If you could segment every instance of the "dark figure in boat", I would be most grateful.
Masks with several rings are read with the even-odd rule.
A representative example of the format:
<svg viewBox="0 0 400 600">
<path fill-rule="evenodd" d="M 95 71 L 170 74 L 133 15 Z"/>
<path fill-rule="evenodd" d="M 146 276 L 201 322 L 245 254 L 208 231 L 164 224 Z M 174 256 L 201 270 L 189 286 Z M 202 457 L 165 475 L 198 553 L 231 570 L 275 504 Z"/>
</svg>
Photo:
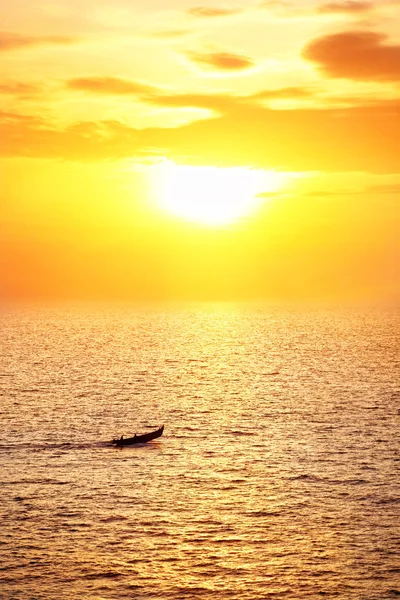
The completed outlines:
<svg viewBox="0 0 400 600">
<path fill-rule="evenodd" d="M 147 434 L 139 435 L 135 434 L 132 438 L 126 438 L 122 435 L 120 439 L 115 439 L 111 442 L 118 446 L 122 446 L 148 442 L 161 436 L 162 436 L 164 429 L 164 425 L 158 429 L 154 431 Z"/>
</svg>

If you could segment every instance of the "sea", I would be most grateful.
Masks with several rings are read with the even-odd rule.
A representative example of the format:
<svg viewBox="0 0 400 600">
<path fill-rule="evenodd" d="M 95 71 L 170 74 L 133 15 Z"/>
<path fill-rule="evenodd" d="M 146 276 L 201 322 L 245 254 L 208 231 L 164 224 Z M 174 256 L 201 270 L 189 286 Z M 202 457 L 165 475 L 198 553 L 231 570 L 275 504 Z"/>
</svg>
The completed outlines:
<svg viewBox="0 0 400 600">
<path fill-rule="evenodd" d="M 137 600 L 314 599 L 389 600 L 400 597 L 400 310 L 390 307 L 273 306 L 256 304 L 208 303 L 180 305 L 110 306 L 4 306 L 1 312 L 0 361 L 0 509 L 0 600 Z M 111 444 L 112 438 L 149 432 L 164 424 L 164 436 L 147 444 L 120 448 Z"/>
</svg>

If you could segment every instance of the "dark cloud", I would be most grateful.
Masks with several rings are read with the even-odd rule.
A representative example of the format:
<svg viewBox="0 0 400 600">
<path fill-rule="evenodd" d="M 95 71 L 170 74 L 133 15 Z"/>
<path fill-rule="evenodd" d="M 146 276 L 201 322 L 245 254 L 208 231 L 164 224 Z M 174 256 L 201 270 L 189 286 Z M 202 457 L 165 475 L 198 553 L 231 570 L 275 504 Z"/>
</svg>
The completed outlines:
<svg viewBox="0 0 400 600">
<path fill-rule="evenodd" d="M 196 7 L 192 7 L 186 12 L 192 16 L 204 18 L 222 17 L 229 16 L 240 13 L 242 10 L 235 8 L 223 8 L 211 7 L 200 6 Z"/>
<path fill-rule="evenodd" d="M 48 44 L 53 45 L 62 45 L 75 43 L 77 40 L 76 38 L 61 36 L 30 36 L 9 32 L 0 32 L 0 52 L 16 50 L 22 48 Z"/>
<path fill-rule="evenodd" d="M 183 161 L 190 157 L 193 164 L 214 164 L 218 166 L 233 166 L 244 165 L 294 171 L 368 171 L 378 173 L 400 173 L 400 153 L 398 149 L 400 126 L 397 110 L 387 104 L 346 108 L 272 110 L 248 99 L 246 103 L 235 98 L 219 96 L 215 101 L 219 106 L 220 116 L 173 128 L 151 128 L 138 130 L 117 121 L 81 122 L 59 130 L 46 120 L 24 115 L 3 113 L 0 117 L 1 154 L 10 156 L 49 157 L 88 161 L 153 155 L 157 148 L 157 154 Z M 190 99 L 180 96 L 180 104 L 191 102 L 208 109 L 211 105 L 211 96 L 199 96 Z"/>
<path fill-rule="evenodd" d="M 357 13 L 355 14 L 371 11 L 374 7 L 373 2 L 363 1 L 348 0 L 343 2 L 332 2 L 323 4 L 318 8 L 318 12 L 323 13 Z"/>
<path fill-rule="evenodd" d="M 88 92 L 96 94 L 127 95 L 136 95 L 152 93 L 156 91 L 156 88 L 152 86 L 131 80 L 113 77 L 85 77 L 83 78 L 75 78 L 68 81 L 66 85 L 70 89 Z"/>
<path fill-rule="evenodd" d="M 228 71 L 239 71 L 248 69 L 254 66 L 254 62 L 251 58 L 241 55 L 221 52 L 209 53 L 199 53 L 193 52 L 186 55 L 194 62 L 201 65 L 205 65 L 205 66 L 215 70 Z"/>
<path fill-rule="evenodd" d="M 400 45 L 386 43 L 387 36 L 383 34 L 369 31 L 349 31 L 318 38 L 310 42 L 303 50 L 303 55 L 306 59 L 317 63 L 324 74 L 330 77 L 344 78 L 368 81 L 400 81 Z"/>
</svg>

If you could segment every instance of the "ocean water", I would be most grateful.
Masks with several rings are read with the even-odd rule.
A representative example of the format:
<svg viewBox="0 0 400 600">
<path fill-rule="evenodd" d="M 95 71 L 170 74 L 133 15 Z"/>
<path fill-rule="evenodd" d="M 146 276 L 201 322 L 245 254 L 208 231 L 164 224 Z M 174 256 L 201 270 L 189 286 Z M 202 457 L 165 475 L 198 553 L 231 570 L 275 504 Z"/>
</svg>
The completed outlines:
<svg viewBox="0 0 400 600">
<path fill-rule="evenodd" d="M 323 598 L 386 600 L 400 596 L 400 471 L 399 438 L 400 404 L 400 314 L 394 310 L 276 308 L 227 304 L 201 305 L 160 308 L 9 308 L 2 311 L 0 350 L 0 459 L 1 469 L 0 596 L 2 600 L 232 599 L 274 599 Z M 147 445 L 119 448 L 110 445 L 112 437 L 149 431 L 165 423 L 164 437 Z"/>
</svg>

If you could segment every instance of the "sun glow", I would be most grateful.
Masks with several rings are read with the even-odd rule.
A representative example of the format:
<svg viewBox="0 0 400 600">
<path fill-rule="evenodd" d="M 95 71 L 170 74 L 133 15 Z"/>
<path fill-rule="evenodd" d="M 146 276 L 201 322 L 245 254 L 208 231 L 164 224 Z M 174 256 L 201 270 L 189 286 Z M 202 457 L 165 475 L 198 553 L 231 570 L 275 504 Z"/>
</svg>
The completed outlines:
<svg viewBox="0 0 400 600">
<path fill-rule="evenodd" d="M 259 194 L 275 192 L 281 187 L 284 175 L 273 171 L 265 171 L 242 167 L 223 168 L 212 166 L 195 166 L 177 165 L 171 161 L 164 161 L 159 167 L 157 194 L 161 207 L 168 212 L 185 220 L 196 222 L 208 226 L 221 226 L 229 224 L 251 213 L 263 202 Z"/>
</svg>

